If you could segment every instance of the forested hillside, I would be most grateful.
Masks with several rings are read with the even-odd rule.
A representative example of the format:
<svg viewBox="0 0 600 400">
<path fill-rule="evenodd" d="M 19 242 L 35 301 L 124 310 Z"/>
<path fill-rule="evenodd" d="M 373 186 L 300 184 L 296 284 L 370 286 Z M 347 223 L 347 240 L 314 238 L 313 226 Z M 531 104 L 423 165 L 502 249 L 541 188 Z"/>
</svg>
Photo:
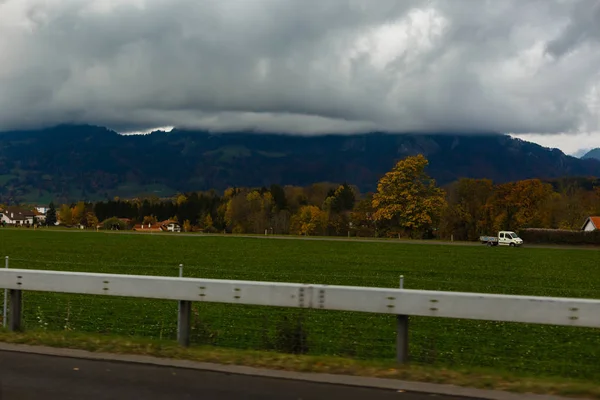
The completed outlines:
<svg viewBox="0 0 600 400">
<path fill-rule="evenodd" d="M 30 201 L 34 202 L 96 200 L 152 194 L 162 197 L 181 192 L 215 189 L 220 192 L 229 187 L 267 187 L 273 184 L 305 186 L 318 182 L 350 183 L 364 192 L 375 190 L 378 179 L 399 160 L 407 156 L 421 153 L 429 159 L 428 173 L 442 185 L 450 183 L 464 177 L 490 179 L 497 183 L 533 178 L 543 179 L 570 176 L 600 176 L 600 160 L 581 160 L 538 145 L 498 134 L 469 136 L 452 134 L 422 135 L 369 133 L 352 135 L 301 136 L 252 133 L 248 132 L 216 134 L 176 130 L 136 136 L 125 136 L 101 127 L 64 125 L 42 130 L 0 133 L 0 202 Z"/>
</svg>

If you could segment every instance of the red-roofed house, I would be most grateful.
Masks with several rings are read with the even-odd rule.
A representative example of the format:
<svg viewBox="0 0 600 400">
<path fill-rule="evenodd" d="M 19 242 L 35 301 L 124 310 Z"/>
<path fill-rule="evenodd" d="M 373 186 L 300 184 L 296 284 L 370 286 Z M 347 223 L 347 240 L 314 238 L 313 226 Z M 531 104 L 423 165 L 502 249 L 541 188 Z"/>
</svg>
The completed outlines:
<svg viewBox="0 0 600 400">
<path fill-rule="evenodd" d="M 166 220 L 160 223 L 163 228 L 167 231 L 172 232 L 181 232 L 181 227 L 179 223 L 175 221 L 171 220 Z"/>
<path fill-rule="evenodd" d="M 583 232 L 584 231 L 591 231 L 600 230 L 600 216 L 591 216 L 586 219 L 586 220 L 582 227 Z"/>
<path fill-rule="evenodd" d="M 133 227 L 134 232 L 135 231 L 150 232 L 162 232 L 161 226 L 158 222 L 153 224 L 148 222 L 149 223 L 137 224 Z"/>
<path fill-rule="evenodd" d="M 138 224 L 133 227 L 133 231 L 150 232 L 181 232 L 181 226 L 175 221 L 169 220 L 164 221 L 152 224 L 153 223 Z"/>
</svg>

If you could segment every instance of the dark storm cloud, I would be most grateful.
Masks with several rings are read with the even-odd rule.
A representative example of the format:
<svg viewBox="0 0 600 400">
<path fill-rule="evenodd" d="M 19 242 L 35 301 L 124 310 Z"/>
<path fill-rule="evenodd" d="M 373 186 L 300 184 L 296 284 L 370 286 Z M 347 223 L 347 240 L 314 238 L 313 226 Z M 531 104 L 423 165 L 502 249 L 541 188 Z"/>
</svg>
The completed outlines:
<svg viewBox="0 0 600 400">
<path fill-rule="evenodd" d="M 530 0 L 492 1 L 298 0 L 204 0 L 129 0 L 100 2 L 65 0 L 5 0 L 0 6 L 0 129 L 22 128 L 68 122 L 96 123 L 123 131 L 174 125 L 215 129 L 254 129 L 297 133 L 354 132 L 376 129 L 398 131 L 442 131 L 559 132 L 598 129 L 600 8 L 597 1 Z"/>
</svg>

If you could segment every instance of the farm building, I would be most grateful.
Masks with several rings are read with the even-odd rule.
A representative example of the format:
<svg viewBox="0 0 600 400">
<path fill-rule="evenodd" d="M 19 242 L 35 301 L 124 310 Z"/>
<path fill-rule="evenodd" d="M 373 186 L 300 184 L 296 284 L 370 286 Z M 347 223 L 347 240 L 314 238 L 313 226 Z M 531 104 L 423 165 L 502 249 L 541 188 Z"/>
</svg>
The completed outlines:
<svg viewBox="0 0 600 400">
<path fill-rule="evenodd" d="M 181 232 L 181 228 L 180 224 L 175 221 L 169 220 L 155 223 L 137 224 L 133 228 L 134 231 L 157 232 Z"/>
<path fill-rule="evenodd" d="M 582 227 L 583 232 L 584 231 L 591 231 L 600 230 L 600 216 L 591 216 L 586 219 L 586 220 Z"/>
<path fill-rule="evenodd" d="M 0 211 L 0 222 L 4 224 L 17 226 L 24 225 L 33 225 L 35 217 L 39 219 L 43 215 L 36 211 L 31 210 L 26 208 L 14 207 L 8 207 L 4 210 Z"/>
<path fill-rule="evenodd" d="M 104 221 L 99 222 L 96 226 L 97 229 L 115 230 L 128 229 L 130 228 L 132 223 L 131 219 L 127 218 L 122 218 L 113 217 L 105 219 Z"/>
</svg>

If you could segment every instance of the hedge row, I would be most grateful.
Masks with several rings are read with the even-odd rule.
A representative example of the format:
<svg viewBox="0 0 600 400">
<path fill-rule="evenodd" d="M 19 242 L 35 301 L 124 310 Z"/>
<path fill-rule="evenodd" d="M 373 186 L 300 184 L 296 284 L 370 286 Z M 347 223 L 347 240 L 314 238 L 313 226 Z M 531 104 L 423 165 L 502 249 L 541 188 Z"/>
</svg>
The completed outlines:
<svg viewBox="0 0 600 400">
<path fill-rule="evenodd" d="M 519 231 L 519 236 L 523 239 L 525 243 L 552 244 L 587 245 L 600 245 L 600 230 L 588 232 L 571 230 L 551 229 L 523 229 Z"/>
</svg>

